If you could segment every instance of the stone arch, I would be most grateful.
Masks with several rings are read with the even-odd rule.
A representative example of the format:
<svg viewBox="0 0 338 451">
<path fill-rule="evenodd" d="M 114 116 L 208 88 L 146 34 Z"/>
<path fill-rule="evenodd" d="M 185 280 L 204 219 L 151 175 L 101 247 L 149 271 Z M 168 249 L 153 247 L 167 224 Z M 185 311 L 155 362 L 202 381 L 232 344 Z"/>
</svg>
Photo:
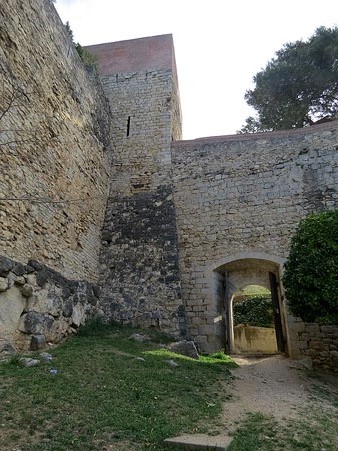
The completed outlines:
<svg viewBox="0 0 338 451">
<path fill-rule="evenodd" d="M 284 301 L 283 287 L 281 281 L 282 269 L 285 259 L 277 256 L 261 252 L 242 252 L 242 253 L 231 255 L 226 257 L 220 261 L 216 262 L 212 270 L 213 274 L 213 291 L 214 303 L 220 306 L 224 320 L 224 343 L 226 351 L 230 353 L 234 352 L 233 320 L 232 307 L 233 295 L 247 285 L 258 285 L 269 289 L 274 299 L 274 307 L 276 334 L 278 343 L 278 348 L 280 352 L 288 353 L 288 341 L 287 318 Z"/>
</svg>

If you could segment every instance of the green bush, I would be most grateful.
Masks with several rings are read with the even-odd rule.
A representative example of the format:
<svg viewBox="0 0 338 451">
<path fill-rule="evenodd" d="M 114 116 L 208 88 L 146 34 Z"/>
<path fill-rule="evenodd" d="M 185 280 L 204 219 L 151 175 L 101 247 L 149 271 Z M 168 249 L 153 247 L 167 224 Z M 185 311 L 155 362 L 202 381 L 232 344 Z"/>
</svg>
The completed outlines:
<svg viewBox="0 0 338 451">
<path fill-rule="evenodd" d="M 233 303 L 233 317 L 235 325 L 240 324 L 246 324 L 259 327 L 272 327 L 274 323 L 272 305 L 271 298 L 267 298 L 266 296 L 254 296 L 251 298 L 236 302 Z"/>
<path fill-rule="evenodd" d="M 94 68 L 94 70 L 97 70 L 98 63 L 97 59 L 98 58 L 85 48 L 83 47 L 78 43 L 74 45 L 81 59 L 85 66 L 89 66 Z"/>
<path fill-rule="evenodd" d="M 338 324 L 338 211 L 329 211 L 310 215 L 301 221 L 296 232 L 291 241 L 290 253 L 285 266 L 285 272 L 283 278 L 287 301 L 291 312 L 307 322 L 320 322 Z"/>
</svg>

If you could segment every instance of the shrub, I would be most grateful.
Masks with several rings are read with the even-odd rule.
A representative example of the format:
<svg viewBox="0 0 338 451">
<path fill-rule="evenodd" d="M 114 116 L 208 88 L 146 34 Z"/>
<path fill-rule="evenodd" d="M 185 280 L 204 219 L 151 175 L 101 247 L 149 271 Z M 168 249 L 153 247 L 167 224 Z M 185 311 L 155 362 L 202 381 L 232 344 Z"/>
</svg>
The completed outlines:
<svg viewBox="0 0 338 451">
<path fill-rule="evenodd" d="M 329 211 L 310 215 L 301 221 L 296 232 L 291 241 L 290 253 L 285 266 L 285 272 L 283 278 L 287 301 L 291 312 L 306 322 L 320 322 L 338 324 L 338 211 Z"/>
<path fill-rule="evenodd" d="M 274 324 L 273 315 L 272 304 L 271 299 L 264 296 L 254 296 L 254 297 L 237 302 L 233 302 L 233 310 L 234 324 L 248 324 L 253 326 L 262 327 L 270 327 Z"/>
<path fill-rule="evenodd" d="M 85 48 L 83 47 L 78 43 L 74 45 L 82 61 L 86 67 L 92 67 L 96 72 L 98 64 L 97 57 Z"/>
</svg>

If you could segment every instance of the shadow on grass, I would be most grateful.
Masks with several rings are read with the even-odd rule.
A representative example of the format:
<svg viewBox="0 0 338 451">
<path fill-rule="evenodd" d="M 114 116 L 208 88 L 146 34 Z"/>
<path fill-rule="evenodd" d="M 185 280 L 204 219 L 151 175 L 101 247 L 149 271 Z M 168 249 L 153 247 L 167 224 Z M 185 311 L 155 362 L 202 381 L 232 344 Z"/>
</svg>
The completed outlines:
<svg viewBox="0 0 338 451">
<path fill-rule="evenodd" d="M 165 449 L 162 443 L 165 438 L 187 432 L 206 432 L 213 421 L 221 413 L 221 405 L 228 395 L 219 389 L 221 382 L 232 377 L 228 368 L 233 364 L 223 354 L 212 357 L 204 356 L 197 360 L 172 353 L 161 347 L 168 341 L 168 337 L 156 331 L 126 328 L 119 325 L 104 325 L 96 323 L 76 336 L 50 350 L 53 357 L 52 362 L 42 362 L 39 366 L 27 368 L 7 363 L 0 365 L 0 393 L 1 397 L 0 422 L 2 426 L 2 451 L 17 448 L 27 451 L 72 450 L 121 449 L 124 442 L 129 450 L 139 449 L 158 450 Z M 130 339 L 130 335 L 137 332 L 149 335 L 149 342 L 138 342 Z M 174 368 L 167 363 L 167 359 L 175 359 L 179 364 Z M 52 368 L 57 370 L 56 374 L 49 373 Z"/>
</svg>

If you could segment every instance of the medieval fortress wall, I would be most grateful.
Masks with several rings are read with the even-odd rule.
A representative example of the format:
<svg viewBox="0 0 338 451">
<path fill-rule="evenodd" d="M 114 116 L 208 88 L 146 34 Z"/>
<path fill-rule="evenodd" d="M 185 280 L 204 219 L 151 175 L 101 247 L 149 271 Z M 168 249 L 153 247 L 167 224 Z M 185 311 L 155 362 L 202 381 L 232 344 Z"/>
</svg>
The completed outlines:
<svg viewBox="0 0 338 451">
<path fill-rule="evenodd" d="M 264 134 L 244 135 L 197 139 L 192 141 L 178 141 L 172 144 L 174 193 L 179 241 L 182 295 L 186 302 L 186 313 L 188 320 L 188 328 L 196 341 L 211 351 L 224 332 L 219 322 L 225 312 L 224 299 L 225 293 L 221 293 L 221 300 L 217 294 L 217 277 L 227 272 L 229 283 L 237 283 L 236 288 L 242 288 L 247 280 L 269 288 L 268 271 L 273 271 L 279 277 L 288 252 L 291 237 L 300 221 L 307 213 L 338 208 L 338 137 L 337 122 L 306 129 Z M 303 325 L 285 311 L 286 337 L 289 353 L 296 355 L 308 345 L 297 332 L 305 332 Z M 285 309 L 283 294 L 281 292 L 281 307 Z"/>
<path fill-rule="evenodd" d="M 112 110 L 114 157 L 110 180 L 110 192 L 102 234 L 102 249 L 100 261 L 100 285 L 102 289 L 101 301 L 107 315 L 115 319 L 142 325 L 157 325 L 160 320 L 162 330 L 178 334 L 185 330 L 185 318 L 181 306 L 180 282 L 175 214 L 172 191 L 172 181 L 171 140 L 181 138 L 181 118 L 172 35 L 155 37 L 87 47 L 98 59 L 101 80 Z"/>
<path fill-rule="evenodd" d="M 1 254 L 24 263 L 29 259 L 35 259 L 61 272 L 67 277 L 95 281 L 98 277 L 98 259 L 100 247 L 100 232 L 108 191 L 109 151 L 100 140 L 100 126 L 109 137 L 109 110 L 102 93 L 89 77 L 50 1 L 10 0 L 2 3 L 0 11 L 1 39 L 0 51 L 1 109 L 10 108 L 0 121 L 0 162 L 1 166 L 0 189 L 0 246 Z M 11 105 L 12 96 L 18 97 Z"/>
<path fill-rule="evenodd" d="M 280 277 L 291 237 L 301 219 L 311 212 L 337 208 L 338 164 L 338 124 L 333 122 L 306 129 L 253 135 L 242 135 L 181 141 L 181 113 L 172 36 L 166 35 L 87 47 L 98 58 L 99 80 L 87 73 L 51 2 L 47 0 L 8 0 L 0 9 L 0 106 L 3 113 L 0 121 L 0 352 L 8 345 L 23 349 L 59 339 L 74 331 L 90 315 L 101 314 L 124 323 L 159 327 L 173 335 L 195 339 L 203 352 L 231 349 L 231 296 L 245 285 L 255 283 L 269 288 L 273 277 L 281 313 L 281 325 L 287 352 L 292 355 L 325 356 L 319 364 L 336 367 L 338 356 L 336 329 L 304 324 L 287 313 Z"/>
<path fill-rule="evenodd" d="M 0 351 L 13 348 L 24 349 L 32 344 L 58 340 L 75 330 L 93 310 L 97 302 L 98 290 L 86 282 L 75 282 L 80 279 L 94 282 L 98 280 L 98 267 L 101 238 L 100 233 L 106 205 L 111 154 L 110 149 L 110 116 L 109 105 L 96 81 L 90 78 L 50 0 L 9 0 L 1 3 L 0 12 L 0 252 Z"/>
</svg>

